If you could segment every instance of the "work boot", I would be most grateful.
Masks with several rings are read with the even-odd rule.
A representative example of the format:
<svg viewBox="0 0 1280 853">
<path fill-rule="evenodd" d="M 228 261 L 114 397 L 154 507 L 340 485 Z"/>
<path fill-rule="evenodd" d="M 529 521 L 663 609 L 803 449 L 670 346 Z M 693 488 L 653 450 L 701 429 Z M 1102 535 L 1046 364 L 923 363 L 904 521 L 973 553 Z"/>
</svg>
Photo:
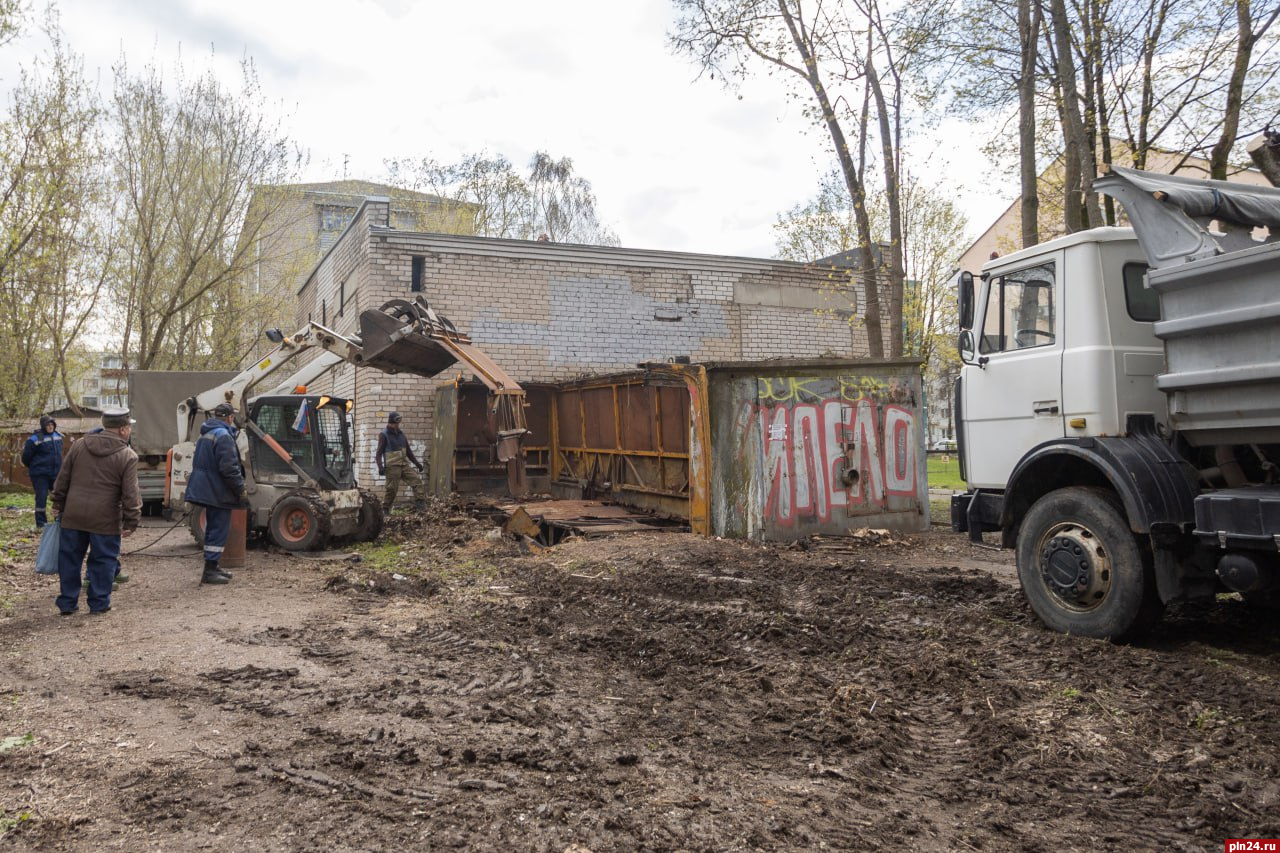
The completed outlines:
<svg viewBox="0 0 1280 853">
<path fill-rule="evenodd" d="M 200 584 L 227 584 L 231 579 L 231 575 L 228 573 L 219 569 L 217 561 L 210 560 L 206 560 Z"/>
</svg>

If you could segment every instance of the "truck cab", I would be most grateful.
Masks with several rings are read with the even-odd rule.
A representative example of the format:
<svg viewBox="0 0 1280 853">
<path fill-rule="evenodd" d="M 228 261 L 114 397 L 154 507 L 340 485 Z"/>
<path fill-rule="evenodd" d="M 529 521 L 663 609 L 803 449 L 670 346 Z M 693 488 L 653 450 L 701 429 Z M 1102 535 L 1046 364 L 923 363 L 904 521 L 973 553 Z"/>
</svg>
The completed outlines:
<svg viewBox="0 0 1280 853">
<path fill-rule="evenodd" d="M 1026 450 L 1055 439 L 1121 435 L 1132 414 L 1148 414 L 1159 424 L 1167 423 L 1167 403 L 1153 381 L 1164 365 L 1163 349 L 1152 328 L 1159 315 L 1159 300 L 1145 287 L 1146 259 L 1130 228 L 1101 228 L 1065 237 L 991 261 L 973 286 L 971 331 L 966 331 L 958 401 L 964 416 L 958 431 L 965 478 L 972 488 L 1003 491 Z"/>
</svg>

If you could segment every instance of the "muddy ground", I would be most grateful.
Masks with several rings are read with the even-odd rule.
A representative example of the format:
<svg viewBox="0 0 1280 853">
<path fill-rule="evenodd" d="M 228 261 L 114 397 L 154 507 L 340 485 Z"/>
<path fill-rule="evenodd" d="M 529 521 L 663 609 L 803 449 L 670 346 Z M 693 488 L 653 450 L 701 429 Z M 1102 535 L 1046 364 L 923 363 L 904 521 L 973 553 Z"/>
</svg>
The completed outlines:
<svg viewBox="0 0 1280 853">
<path fill-rule="evenodd" d="M 946 531 L 842 547 L 785 548 L 662 533 L 573 542 L 532 554 L 452 506 L 437 505 L 421 516 L 397 516 L 389 533 L 402 547 L 373 550 L 360 562 L 254 551 L 228 587 L 198 587 L 199 558 L 185 533 L 155 519 L 126 544 L 128 575 L 107 615 L 60 617 L 53 605 L 56 582 L 33 575 L 29 542 L 11 543 L 0 571 L 0 740 L 32 734 L 0 755 L 0 850 L 366 850 L 457 849 L 567 851 L 700 850 L 1221 850 L 1225 837 L 1280 837 L 1280 629 L 1229 600 L 1207 613 L 1174 615 L 1144 645 L 1120 646 L 1050 634 L 1032 618 L 1017 590 L 1007 554 L 976 548 Z"/>
</svg>

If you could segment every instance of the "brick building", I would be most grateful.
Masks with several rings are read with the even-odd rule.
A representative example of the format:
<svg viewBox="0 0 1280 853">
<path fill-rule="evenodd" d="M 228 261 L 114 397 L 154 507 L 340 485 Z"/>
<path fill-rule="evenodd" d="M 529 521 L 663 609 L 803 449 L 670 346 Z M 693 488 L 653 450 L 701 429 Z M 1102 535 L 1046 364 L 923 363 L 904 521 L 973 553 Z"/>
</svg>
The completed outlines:
<svg viewBox="0 0 1280 853">
<path fill-rule="evenodd" d="M 636 363 L 687 358 L 693 361 L 738 361 L 790 357 L 854 357 L 867 355 L 865 332 L 849 320 L 857 305 L 834 303 L 827 272 L 793 262 L 671 252 L 470 237 L 398 230 L 387 198 L 370 197 L 299 289 L 299 324 L 313 319 L 341 333 L 356 334 L 359 313 L 396 298 L 410 299 L 420 294 L 517 380 L 534 384 L 635 368 Z M 431 380 L 339 365 L 313 388 L 355 400 L 354 419 L 357 468 L 363 482 L 370 483 L 377 435 L 391 409 L 405 415 L 405 429 L 424 459 L 433 433 L 436 388 L 470 375 L 459 366 Z"/>
</svg>

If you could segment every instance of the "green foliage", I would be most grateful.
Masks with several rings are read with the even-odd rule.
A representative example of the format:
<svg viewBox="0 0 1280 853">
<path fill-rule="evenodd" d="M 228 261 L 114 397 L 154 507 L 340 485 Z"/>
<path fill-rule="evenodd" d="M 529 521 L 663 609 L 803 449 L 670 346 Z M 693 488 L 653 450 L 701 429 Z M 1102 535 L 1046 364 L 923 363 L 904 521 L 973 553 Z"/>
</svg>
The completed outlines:
<svg viewBox="0 0 1280 853">
<path fill-rule="evenodd" d="M 33 813 L 24 810 L 11 817 L 2 811 L 0 811 L 0 838 L 24 823 L 34 819 Z"/>
<path fill-rule="evenodd" d="M 361 561 L 364 566 L 373 571 L 382 573 L 403 572 L 403 556 L 399 544 L 387 540 L 379 541 L 358 543 L 355 547 L 355 551 L 361 554 Z"/>
</svg>

